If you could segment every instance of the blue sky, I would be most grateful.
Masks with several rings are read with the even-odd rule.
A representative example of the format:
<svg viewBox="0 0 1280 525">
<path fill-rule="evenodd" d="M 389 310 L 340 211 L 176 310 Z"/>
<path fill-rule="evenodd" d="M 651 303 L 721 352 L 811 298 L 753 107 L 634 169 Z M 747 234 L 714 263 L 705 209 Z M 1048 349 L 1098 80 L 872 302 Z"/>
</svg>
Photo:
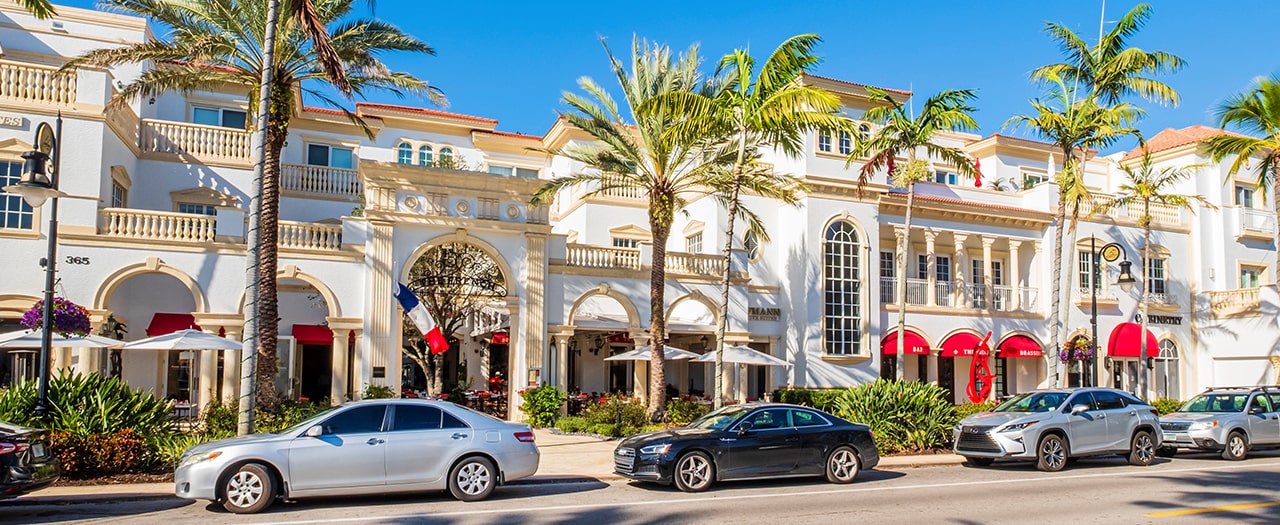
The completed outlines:
<svg viewBox="0 0 1280 525">
<path fill-rule="evenodd" d="M 1041 91 L 1027 76 L 1037 66 L 1062 60 L 1062 55 L 1043 30 L 1046 20 L 1064 24 L 1094 43 L 1097 39 L 1102 0 L 1031 1 L 1027 0 L 853 2 L 741 1 L 735 3 L 655 0 L 639 3 L 561 1 L 556 3 L 487 1 L 425 2 L 418 0 L 375 0 L 375 14 L 434 46 L 437 56 L 386 56 L 390 67 L 411 73 L 443 89 L 450 102 L 449 111 L 499 119 L 499 130 L 542 135 L 554 121 L 563 90 L 576 90 L 576 80 L 585 74 L 609 87 L 615 86 L 598 36 L 607 38 L 616 55 L 627 54 L 633 33 L 681 49 L 698 42 L 708 72 L 720 56 L 744 46 L 761 59 L 788 36 L 812 31 L 825 39 L 817 51 L 824 61 L 814 72 L 818 75 L 883 87 L 912 90 L 923 98 L 944 89 L 977 89 L 976 116 L 983 134 L 998 133 L 1009 116 L 1030 111 L 1028 101 Z M 1154 15 L 1130 45 L 1177 54 L 1189 64 L 1181 72 L 1163 78 L 1183 96 L 1182 105 L 1173 109 L 1136 100 L 1149 111 L 1140 127 L 1148 138 L 1163 129 L 1197 124 L 1216 125 L 1211 109 L 1225 97 L 1248 87 L 1254 77 L 1280 72 L 1280 53 L 1276 52 L 1274 21 L 1280 18 L 1280 3 L 1237 0 L 1154 0 Z M 1139 2 L 1113 0 L 1106 2 L 1107 27 Z M 371 101 L 431 107 L 428 102 L 375 93 Z M 92 0 L 62 0 L 58 3 L 90 8 Z M 367 16 L 369 2 L 357 2 L 357 13 Z M 1024 131 L 1003 133 L 1028 136 Z"/>
</svg>

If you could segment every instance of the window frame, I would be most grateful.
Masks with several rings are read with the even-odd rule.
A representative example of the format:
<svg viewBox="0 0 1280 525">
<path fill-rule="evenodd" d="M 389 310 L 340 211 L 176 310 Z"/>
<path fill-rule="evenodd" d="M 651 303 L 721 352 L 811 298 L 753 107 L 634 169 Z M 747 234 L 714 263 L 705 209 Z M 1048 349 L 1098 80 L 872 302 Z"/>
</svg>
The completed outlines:
<svg viewBox="0 0 1280 525">
<path fill-rule="evenodd" d="M 1236 183 L 1234 187 L 1233 198 L 1233 203 L 1239 207 L 1252 209 L 1255 207 L 1254 200 L 1255 188 L 1248 185 Z"/>
<path fill-rule="evenodd" d="M 409 142 L 401 142 L 396 148 L 397 155 L 396 159 L 396 163 L 400 165 L 412 165 L 414 158 L 414 148 Z"/>
<path fill-rule="evenodd" d="M 2 187 L 20 182 L 24 162 L 20 160 L 6 159 L 0 159 L 0 162 L 7 163 L 0 171 L 0 231 L 19 232 L 33 232 L 38 229 L 37 208 L 29 205 L 21 195 L 4 192 Z M 11 217 L 15 225 L 10 227 Z"/>
<path fill-rule="evenodd" d="M 199 104 L 192 104 L 189 114 L 191 123 L 199 125 L 218 127 L 229 129 L 246 130 L 249 119 L 248 112 L 243 109 L 201 105 Z M 217 113 L 218 124 L 206 124 L 197 122 L 196 115 L 196 110 L 212 111 Z M 240 127 L 227 125 L 227 113 L 238 113 L 241 117 L 242 123 Z"/>
<path fill-rule="evenodd" d="M 703 232 L 700 231 L 689 235 L 685 237 L 686 244 L 685 242 L 686 253 L 697 254 L 701 254 L 703 246 Z"/>
<path fill-rule="evenodd" d="M 865 356 L 868 351 L 864 342 L 865 334 L 863 306 L 866 300 L 863 282 L 865 244 L 861 233 L 851 221 L 840 219 L 832 222 L 825 228 L 822 241 L 822 278 L 823 310 L 822 319 L 823 355 L 836 357 Z"/>
<path fill-rule="evenodd" d="M 1144 263 L 1144 271 L 1145 289 L 1147 293 L 1156 294 L 1168 294 L 1168 289 L 1167 277 L 1168 273 L 1167 263 L 1168 259 L 1161 257 L 1150 257 Z"/>
<path fill-rule="evenodd" d="M 339 169 L 355 169 L 356 158 L 356 152 L 355 148 L 319 142 L 310 142 L 305 145 L 304 154 L 304 164 L 310 166 L 325 167 Z M 334 166 L 334 151 L 345 151 L 350 154 L 351 162 L 351 167 Z M 315 164 L 311 162 L 312 158 L 312 148 L 322 148 L 326 150 L 325 160 L 326 164 Z"/>
<path fill-rule="evenodd" d="M 831 130 L 821 129 L 817 131 L 816 144 L 816 148 L 818 152 L 831 154 L 833 152 L 833 134 Z"/>
</svg>

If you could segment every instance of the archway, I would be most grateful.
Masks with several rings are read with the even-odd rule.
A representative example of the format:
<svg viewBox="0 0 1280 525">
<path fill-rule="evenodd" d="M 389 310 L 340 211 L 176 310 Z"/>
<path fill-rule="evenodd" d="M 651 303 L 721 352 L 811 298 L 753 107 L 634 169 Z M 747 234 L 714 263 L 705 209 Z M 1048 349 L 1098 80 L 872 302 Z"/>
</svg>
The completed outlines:
<svg viewBox="0 0 1280 525">
<path fill-rule="evenodd" d="M 566 362 L 567 387 L 571 390 L 587 393 L 634 392 L 636 384 L 636 363 L 627 361 L 615 362 L 603 361 L 610 355 L 631 349 L 634 345 L 631 334 L 640 332 L 640 312 L 627 296 L 604 283 L 578 297 L 570 308 L 567 318 L 570 326 L 574 328 L 573 350 L 565 356 Z"/>
<path fill-rule="evenodd" d="M 203 310 L 203 296 L 193 295 L 190 277 L 170 267 L 168 271 L 160 270 L 119 272 L 107 281 L 110 287 L 100 291 L 98 308 L 110 311 L 117 321 L 124 324 L 124 340 L 131 341 L 194 327 L 194 318 L 192 314 Z M 197 396 L 195 360 L 193 352 L 138 350 L 110 350 L 100 372 L 109 375 L 116 375 L 133 387 L 153 391 L 158 396 L 182 402 L 193 402 Z"/>
</svg>

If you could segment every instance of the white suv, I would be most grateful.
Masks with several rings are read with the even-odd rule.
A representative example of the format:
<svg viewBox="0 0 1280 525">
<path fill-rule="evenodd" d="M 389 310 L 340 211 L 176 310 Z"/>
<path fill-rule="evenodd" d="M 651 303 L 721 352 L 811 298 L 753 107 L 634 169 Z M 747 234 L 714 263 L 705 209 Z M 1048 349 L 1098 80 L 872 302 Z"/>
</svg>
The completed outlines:
<svg viewBox="0 0 1280 525">
<path fill-rule="evenodd" d="M 1180 448 L 1219 451 L 1225 460 L 1243 460 L 1249 449 L 1280 446 L 1280 386 L 1253 387 L 1211 388 L 1189 400 L 1177 412 L 1161 416 L 1160 421 L 1165 446 L 1157 452 L 1161 455 L 1171 456 Z"/>
<path fill-rule="evenodd" d="M 965 457 L 969 465 L 987 466 L 997 459 L 1019 459 L 1034 460 L 1041 471 L 1060 471 L 1069 459 L 1087 456 L 1118 454 L 1127 457 L 1131 465 L 1145 466 L 1152 463 L 1161 440 L 1156 409 L 1130 393 L 1110 388 L 1076 388 L 1029 391 L 1018 395 L 1002 403 L 992 411 L 972 415 L 961 421 L 953 430 L 954 453 Z"/>
</svg>

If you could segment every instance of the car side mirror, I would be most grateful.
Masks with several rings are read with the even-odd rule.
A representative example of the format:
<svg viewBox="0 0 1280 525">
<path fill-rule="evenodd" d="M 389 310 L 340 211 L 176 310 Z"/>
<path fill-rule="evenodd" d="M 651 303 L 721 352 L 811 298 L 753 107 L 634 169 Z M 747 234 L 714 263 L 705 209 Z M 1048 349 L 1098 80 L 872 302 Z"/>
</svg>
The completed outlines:
<svg viewBox="0 0 1280 525">
<path fill-rule="evenodd" d="M 321 425 L 315 425 L 308 428 L 305 433 L 305 436 L 314 438 L 318 438 L 324 434 L 324 427 Z"/>
<path fill-rule="evenodd" d="M 1081 413 L 1089 411 L 1089 406 L 1085 404 L 1077 404 L 1072 406 L 1071 411 L 1071 415 L 1077 415 Z"/>
<path fill-rule="evenodd" d="M 1251 415 L 1263 414 L 1265 411 L 1264 407 L 1258 406 L 1251 406 L 1248 413 Z"/>
<path fill-rule="evenodd" d="M 748 433 L 753 427 L 752 423 L 748 422 L 744 422 L 738 426 L 737 431 L 738 435 L 744 435 Z"/>
</svg>

